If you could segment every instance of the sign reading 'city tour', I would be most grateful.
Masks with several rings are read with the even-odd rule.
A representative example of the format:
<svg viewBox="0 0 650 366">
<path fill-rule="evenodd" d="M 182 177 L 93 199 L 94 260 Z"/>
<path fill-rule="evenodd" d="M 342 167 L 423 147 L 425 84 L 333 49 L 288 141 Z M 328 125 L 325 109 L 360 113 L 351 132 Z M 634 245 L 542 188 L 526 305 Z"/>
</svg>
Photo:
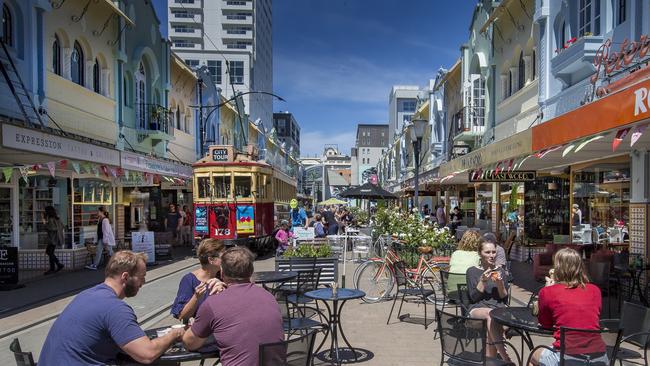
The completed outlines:
<svg viewBox="0 0 650 366">
<path fill-rule="evenodd" d="M 505 172 L 493 173 L 487 173 L 484 175 L 480 174 L 478 175 L 470 171 L 469 180 L 471 182 L 519 182 L 534 181 L 536 178 L 536 171 L 515 171 L 509 172 Z"/>
<path fill-rule="evenodd" d="M 18 251 L 17 247 L 0 246 L 0 285 L 14 285 L 18 283 Z"/>
<path fill-rule="evenodd" d="M 213 161 L 222 162 L 227 162 L 229 159 L 228 149 L 224 148 L 216 148 L 212 150 L 212 157 Z"/>
</svg>

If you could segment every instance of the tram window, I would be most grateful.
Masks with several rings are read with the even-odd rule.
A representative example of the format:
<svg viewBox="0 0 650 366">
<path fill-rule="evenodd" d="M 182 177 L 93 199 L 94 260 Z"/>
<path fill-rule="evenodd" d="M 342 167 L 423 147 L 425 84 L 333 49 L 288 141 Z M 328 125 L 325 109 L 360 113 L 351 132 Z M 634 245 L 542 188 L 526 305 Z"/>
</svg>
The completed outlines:
<svg viewBox="0 0 650 366">
<path fill-rule="evenodd" d="M 257 188 L 256 186 L 257 194 L 257 198 L 261 199 L 265 199 L 266 197 L 266 176 L 258 173 L 257 178 Z"/>
<path fill-rule="evenodd" d="M 235 186 L 234 184 L 236 198 L 251 198 L 251 176 L 235 176 Z"/>
<path fill-rule="evenodd" d="M 198 177 L 197 179 L 198 193 L 198 197 L 201 198 L 209 198 L 210 194 L 210 190 L 209 177 Z"/>
<path fill-rule="evenodd" d="M 230 198 L 231 184 L 231 178 L 229 174 L 227 175 L 214 175 L 213 179 L 214 185 L 214 198 Z"/>
</svg>

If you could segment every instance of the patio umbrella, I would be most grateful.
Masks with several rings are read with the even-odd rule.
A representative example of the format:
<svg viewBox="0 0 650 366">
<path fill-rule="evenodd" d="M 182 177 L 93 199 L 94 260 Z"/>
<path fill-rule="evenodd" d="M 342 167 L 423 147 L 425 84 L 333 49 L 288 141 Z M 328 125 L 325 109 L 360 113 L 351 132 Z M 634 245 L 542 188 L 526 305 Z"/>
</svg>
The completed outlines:
<svg viewBox="0 0 650 366">
<path fill-rule="evenodd" d="M 392 193 L 385 190 L 377 185 L 368 182 L 358 187 L 351 188 L 339 194 L 340 197 L 346 198 L 369 199 L 397 199 L 398 197 Z"/>
<path fill-rule="evenodd" d="M 349 203 L 347 202 L 333 197 L 331 198 L 326 200 L 318 203 L 320 205 L 341 205 Z"/>
</svg>

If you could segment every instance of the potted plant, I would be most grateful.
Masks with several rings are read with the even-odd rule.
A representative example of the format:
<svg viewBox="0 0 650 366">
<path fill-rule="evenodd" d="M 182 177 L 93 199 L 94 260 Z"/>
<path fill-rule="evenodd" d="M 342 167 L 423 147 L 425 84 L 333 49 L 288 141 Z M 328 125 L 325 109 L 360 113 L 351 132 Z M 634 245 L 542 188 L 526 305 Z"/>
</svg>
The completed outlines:
<svg viewBox="0 0 650 366">
<path fill-rule="evenodd" d="M 275 265 L 275 270 L 293 271 L 310 270 L 316 268 L 321 268 L 321 274 L 319 284 L 325 285 L 337 280 L 338 276 L 338 256 L 334 255 L 330 246 L 326 243 L 319 245 L 304 243 L 296 247 L 291 247 L 286 250 L 281 257 L 276 258 Z"/>
</svg>

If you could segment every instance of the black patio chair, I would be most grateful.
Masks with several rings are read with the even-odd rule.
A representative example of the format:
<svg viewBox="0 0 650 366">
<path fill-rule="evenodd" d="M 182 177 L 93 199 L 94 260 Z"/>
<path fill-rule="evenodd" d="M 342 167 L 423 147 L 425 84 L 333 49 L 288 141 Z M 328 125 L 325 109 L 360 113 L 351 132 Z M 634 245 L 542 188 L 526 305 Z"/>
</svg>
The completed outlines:
<svg viewBox="0 0 650 366">
<path fill-rule="evenodd" d="M 259 366 L 311 366 L 313 358 L 313 349 L 315 341 L 316 332 L 312 331 L 300 337 L 275 343 L 259 344 Z"/>
<path fill-rule="evenodd" d="M 601 366 L 614 366 L 616 362 L 617 354 L 622 337 L 623 329 L 616 330 L 610 329 L 590 330 L 564 327 L 560 327 L 560 351 L 559 349 L 560 366 L 576 366 L 580 365 Z M 538 349 L 547 349 L 551 351 L 555 351 L 552 347 L 541 345 L 531 349 L 527 364 L 530 364 L 532 357 Z"/>
<path fill-rule="evenodd" d="M 435 297 L 435 293 L 432 284 L 426 284 L 421 281 L 415 285 L 407 280 L 406 267 L 402 261 L 396 261 L 393 265 L 397 288 L 397 293 L 394 299 L 387 321 L 388 325 L 392 315 L 396 302 L 400 294 L 402 295 L 397 316 L 401 321 L 401 312 L 403 303 L 408 300 L 412 301 L 414 300 L 418 303 L 424 303 L 424 326 L 426 330 L 428 328 L 427 311 L 427 299 L 431 296 Z M 424 288 L 428 285 L 431 288 Z"/>
<path fill-rule="evenodd" d="M 459 302 L 459 296 L 457 291 L 457 287 L 450 288 L 449 283 L 449 278 L 454 278 L 456 283 L 466 283 L 466 274 L 462 273 L 454 273 L 444 270 L 440 270 L 440 274 L 441 284 L 443 295 L 442 306 L 441 311 L 445 311 L 445 307 L 450 306 L 457 307 Z M 457 314 L 457 309 L 455 309 L 455 310 Z"/>
<path fill-rule="evenodd" d="M 491 358 L 486 356 L 487 340 L 487 321 L 484 319 L 478 319 L 459 316 L 441 311 L 437 309 L 436 311 L 438 322 L 438 331 L 440 335 L 441 348 L 442 352 L 440 365 L 442 366 L 447 358 L 448 365 L 493 366 L 500 366 L 515 365 L 515 363 L 506 361 L 496 358 Z M 500 341 L 500 343 L 510 347 L 514 352 L 517 359 L 517 365 L 521 365 L 521 357 L 513 345 L 506 341 Z"/>
<path fill-rule="evenodd" d="M 643 365 L 648 366 L 647 352 L 650 341 L 650 308 L 628 302 L 624 302 L 622 308 L 621 319 L 611 319 L 601 320 L 601 328 L 623 329 L 623 337 L 619 346 L 617 357 L 621 366 L 622 362 L 640 364 L 632 360 L 643 359 Z M 624 347 L 627 343 L 643 350 L 643 354 L 636 350 Z"/>
<path fill-rule="evenodd" d="M 23 352 L 20 345 L 18 338 L 15 338 L 10 345 L 10 350 L 14 355 L 15 360 L 17 366 L 36 366 L 31 352 Z"/>
<path fill-rule="evenodd" d="M 611 267 L 610 262 L 600 261 L 589 261 L 589 275 L 591 283 L 599 287 L 603 296 L 607 295 L 608 305 L 608 317 L 612 318 L 611 317 L 611 299 L 612 295 L 611 288 L 610 273 Z"/>
</svg>

